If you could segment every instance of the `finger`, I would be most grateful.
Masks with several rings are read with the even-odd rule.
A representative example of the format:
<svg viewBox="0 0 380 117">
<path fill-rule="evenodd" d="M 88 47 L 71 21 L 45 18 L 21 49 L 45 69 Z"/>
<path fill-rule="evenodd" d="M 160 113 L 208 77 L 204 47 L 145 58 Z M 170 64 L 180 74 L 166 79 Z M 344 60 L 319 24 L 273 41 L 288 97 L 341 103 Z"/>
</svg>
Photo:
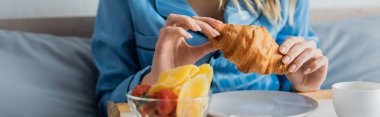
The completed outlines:
<svg viewBox="0 0 380 117">
<path fill-rule="evenodd" d="M 288 38 L 283 42 L 279 48 L 280 53 L 284 54 L 288 54 L 287 53 L 294 44 L 295 46 L 295 44 L 303 41 L 303 38 L 301 37 L 290 37 Z"/>
<path fill-rule="evenodd" d="M 193 36 L 184 29 L 179 27 L 168 26 L 164 28 L 166 29 L 164 30 L 167 30 L 165 35 L 170 35 L 174 36 L 183 37 L 187 39 L 193 38 L 191 37 Z"/>
<path fill-rule="evenodd" d="M 202 21 L 208 24 L 214 28 L 220 27 L 218 26 L 221 24 L 222 24 L 224 23 L 220 21 L 209 17 L 205 17 L 193 16 L 192 18 L 196 20 Z"/>
<path fill-rule="evenodd" d="M 320 57 L 319 57 L 309 65 L 308 66 L 304 72 L 304 74 L 309 74 L 314 72 L 319 69 L 323 67 L 326 69 L 328 66 L 328 61 L 327 57 L 323 56 L 322 56 Z"/>
<path fill-rule="evenodd" d="M 318 51 L 320 50 L 318 49 L 314 49 L 308 48 L 300 54 L 291 64 L 288 70 L 290 71 L 288 72 L 293 72 L 297 71 L 308 61 L 313 58 L 313 59 L 322 56 L 322 53 Z"/>
<path fill-rule="evenodd" d="M 199 46 L 192 46 L 190 47 L 192 51 L 193 51 L 196 58 L 199 59 L 208 54 L 217 50 L 218 49 L 214 48 L 213 44 L 210 42 L 208 42 Z"/>
<path fill-rule="evenodd" d="M 156 45 L 156 49 L 157 50 L 161 50 L 157 48 L 163 48 L 170 49 L 167 47 L 176 47 L 180 45 L 180 42 L 186 38 L 188 39 L 192 37 L 191 34 L 190 34 L 185 30 L 183 28 L 171 26 L 167 26 L 162 28 L 161 29 L 159 33 L 159 39 Z M 162 52 L 166 52 L 164 51 L 159 51 Z"/>
<path fill-rule="evenodd" d="M 283 58 L 282 61 L 284 64 L 288 64 L 290 63 L 300 54 L 307 48 L 315 48 L 313 44 L 315 43 L 311 41 L 301 41 L 303 42 L 299 42 L 294 44 L 293 45 L 287 53 Z"/>
<path fill-rule="evenodd" d="M 201 28 L 204 34 L 209 37 L 215 37 L 221 34 L 213 28 L 208 24 L 204 22 L 197 20 L 194 21 L 201 27 Z"/>
<path fill-rule="evenodd" d="M 167 22 L 166 20 L 165 26 L 175 26 L 184 28 L 185 30 L 189 30 L 189 29 L 193 31 L 201 31 L 200 25 L 199 27 L 198 24 L 191 18 L 187 16 L 183 15 L 174 14 L 170 14 L 168 17 Z"/>
</svg>

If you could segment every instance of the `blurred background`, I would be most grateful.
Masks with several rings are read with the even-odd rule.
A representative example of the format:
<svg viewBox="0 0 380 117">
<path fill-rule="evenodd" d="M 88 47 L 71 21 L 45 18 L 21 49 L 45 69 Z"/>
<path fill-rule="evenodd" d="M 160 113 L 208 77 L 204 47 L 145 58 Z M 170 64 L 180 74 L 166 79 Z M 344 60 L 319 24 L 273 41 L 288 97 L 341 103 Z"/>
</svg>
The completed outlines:
<svg viewBox="0 0 380 117">
<path fill-rule="evenodd" d="M 95 16 L 98 4 L 98 0 L 0 0 L 0 19 L 17 18 L 25 18 L 48 17 L 65 17 L 86 16 Z M 349 8 L 353 9 L 374 8 L 380 8 L 380 0 L 310 0 L 311 5 L 311 9 L 315 11 L 316 10 L 333 9 L 340 10 Z"/>
<path fill-rule="evenodd" d="M 87 16 L 95 16 L 99 0 L 0 0 L 0 18 L 2 19 L 17 18 L 27 18 L 48 17 L 64 17 Z"/>
</svg>

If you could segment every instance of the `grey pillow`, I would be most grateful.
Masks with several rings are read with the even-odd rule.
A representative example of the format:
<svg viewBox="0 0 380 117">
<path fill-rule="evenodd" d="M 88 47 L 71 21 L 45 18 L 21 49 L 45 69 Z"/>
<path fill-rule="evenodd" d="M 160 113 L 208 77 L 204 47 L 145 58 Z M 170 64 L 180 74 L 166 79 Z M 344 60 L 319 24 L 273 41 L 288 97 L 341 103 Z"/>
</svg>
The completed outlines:
<svg viewBox="0 0 380 117">
<path fill-rule="evenodd" d="M 95 96 L 95 89 L 98 73 L 95 66 L 92 61 L 91 56 L 91 48 L 89 39 L 69 37 L 59 37 L 50 35 L 26 33 L 0 30 L 0 117 L 46 117 L 50 116 L 59 117 L 92 117 L 97 116 L 97 102 Z"/>
<path fill-rule="evenodd" d="M 331 85 L 338 82 L 349 81 L 363 81 L 380 82 L 380 15 L 376 16 L 372 16 L 362 17 L 326 22 L 321 22 L 313 24 L 313 26 L 320 38 L 320 42 L 321 48 L 329 59 L 329 70 L 326 82 L 323 84 L 322 88 L 331 88 Z"/>
</svg>

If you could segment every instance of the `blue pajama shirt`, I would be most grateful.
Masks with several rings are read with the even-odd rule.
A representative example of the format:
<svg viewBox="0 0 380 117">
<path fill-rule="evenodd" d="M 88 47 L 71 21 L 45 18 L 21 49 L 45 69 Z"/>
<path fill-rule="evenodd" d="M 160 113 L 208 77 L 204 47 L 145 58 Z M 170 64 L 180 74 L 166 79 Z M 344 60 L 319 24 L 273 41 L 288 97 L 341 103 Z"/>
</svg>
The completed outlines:
<svg viewBox="0 0 380 117">
<path fill-rule="evenodd" d="M 100 72 L 96 91 L 99 101 L 99 110 L 102 116 L 106 116 L 108 101 L 122 102 L 126 102 L 126 93 L 138 85 L 144 76 L 150 72 L 154 52 L 159 30 L 163 27 L 168 15 L 172 13 L 193 16 L 197 15 L 185 0 L 100 0 L 98 12 L 96 19 L 95 31 L 92 40 L 92 52 L 94 60 Z M 276 26 L 271 25 L 269 21 L 259 10 L 257 14 L 251 14 L 243 4 L 240 12 L 231 0 L 229 0 L 224 9 L 224 22 L 230 24 L 254 25 L 265 26 L 274 38 L 278 44 L 282 44 L 283 41 L 290 36 L 301 36 L 308 40 L 315 40 L 318 44 L 318 39 L 310 29 L 309 24 L 309 0 L 297 0 L 294 18 L 294 25 L 290 25 L 288 19 L 289 0 L 281 0 L 283 23 Z M 270 75 L 247 74 L 239 72 L 236 66 L 226 59 L 221 51 L 216 51 L 204 57 L 195 64 L 199 65 L 205 63 L 210 63 L 214 70 L 214 75 L 211 89 L 213 93 L 238 90 L 270 90 L 291 91 L 291 83 L 287 80 L 285 76 L 272 74 Z M 194 46 L 200 45 L 208 41 L 204 35 L 196 32 L 189 31 L 194 37 L 186 42 Z"/>
</svg>

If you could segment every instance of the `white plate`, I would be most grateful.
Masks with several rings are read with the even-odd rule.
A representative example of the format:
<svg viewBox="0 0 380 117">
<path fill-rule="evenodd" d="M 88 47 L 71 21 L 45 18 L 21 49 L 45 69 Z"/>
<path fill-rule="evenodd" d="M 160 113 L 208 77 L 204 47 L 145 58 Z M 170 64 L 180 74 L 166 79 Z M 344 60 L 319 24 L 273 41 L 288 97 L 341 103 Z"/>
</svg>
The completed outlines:
<svg viewBox="0 0 380 117">
<path fill-rule="evenodd" d="M 218 93 L 213 95 L 209 110 L 209 115 L 213 117 L 225 116 L 228 117 L 252 117 L 256 116 L 265 117 L 286 117 L 290 116 L 295 117 L 302 117 L 306 116 L 310 114 L 317 109 L 318 105 L 317 101 L 308 97 L 304 96 L 294 93 L 275 91 L 234 91 L 230 92 Z"/>
</svg>

